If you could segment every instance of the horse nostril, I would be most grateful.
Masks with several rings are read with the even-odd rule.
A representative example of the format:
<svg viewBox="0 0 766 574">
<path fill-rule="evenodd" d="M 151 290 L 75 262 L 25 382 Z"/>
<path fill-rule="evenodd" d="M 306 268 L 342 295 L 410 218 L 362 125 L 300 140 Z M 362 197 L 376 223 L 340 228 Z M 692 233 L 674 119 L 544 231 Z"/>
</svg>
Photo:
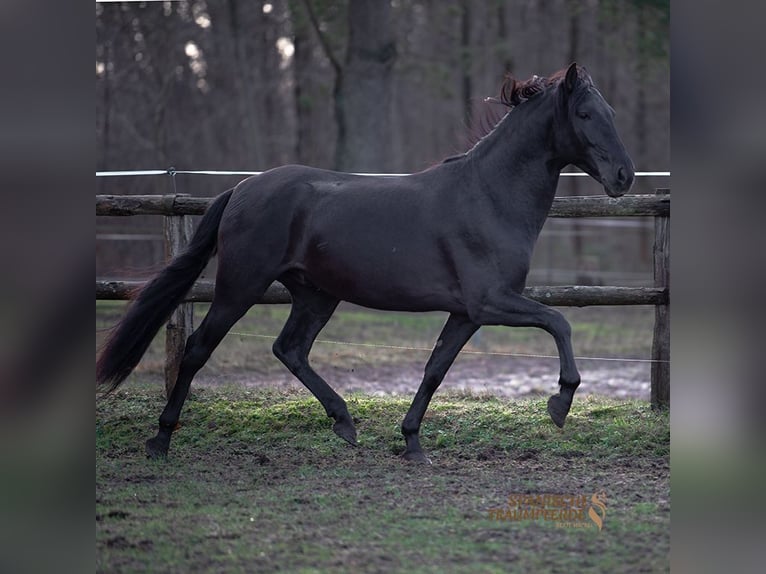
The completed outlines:
<svg viewBox="0 0 766 574">
<path fill-rule="evenodd" d="M 617 172 L 617 180 L 618 184 L 623 185 L 627 182 L 628 178 L 627 173 L 624 167 L 620 167 Z"/>
</svg>

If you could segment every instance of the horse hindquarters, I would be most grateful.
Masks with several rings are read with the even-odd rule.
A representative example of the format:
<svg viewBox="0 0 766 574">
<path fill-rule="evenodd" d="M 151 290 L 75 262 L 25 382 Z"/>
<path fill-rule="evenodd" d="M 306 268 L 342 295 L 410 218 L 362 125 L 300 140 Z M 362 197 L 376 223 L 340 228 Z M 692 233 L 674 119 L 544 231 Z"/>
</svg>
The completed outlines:
<svg viewBox="0 0 766 574">
<path fill-rule="evenodd" d="M 269 230 L 260 229 L 266 225 L 248 226 L 248 218 L 243 216 L 243 190 L 238 188 L 230 208 L 221 220 L 218 236 L 218 264 L 214 298 L 209 310 L 198 329 L 194 331 L 187 341 L 176 382 L 170 397 L 159 419 L 159 429 L 157 435 L 146 443 L 147 454 L 153 458 L 166 456 L 172 435 L 193 379 L 234 324 L 256 303 L 276 277 L 279 271 L 280 259 L 279 252 L 271 246 L 255 240 L 254 236 L 267 236 Z"/>
</svg>

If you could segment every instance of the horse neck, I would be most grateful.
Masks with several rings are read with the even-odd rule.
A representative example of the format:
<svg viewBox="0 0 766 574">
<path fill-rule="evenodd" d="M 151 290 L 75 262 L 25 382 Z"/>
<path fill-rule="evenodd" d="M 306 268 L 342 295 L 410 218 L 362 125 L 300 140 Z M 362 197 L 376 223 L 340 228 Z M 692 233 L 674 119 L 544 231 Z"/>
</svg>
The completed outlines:
<svg viewBox="0 0 766 574">
<path fill-rule="evenodd" d="M 554 115 L 555 93 L 543 93 L 521 105 L 507 114 L 492 132 L 483 139 L 469 152 L 474 176 L 478 180 L 480 192 L 492 200 L 493 209 L 500 213 L 517 214 L 525 218 L 536 227 L 541 227 L 549 210 L 555 195 L 559 174 L 565 163 L 557 155 L 554 143 Z M 519 206 L 526 206 L 520 213 Z"/>
</svg>

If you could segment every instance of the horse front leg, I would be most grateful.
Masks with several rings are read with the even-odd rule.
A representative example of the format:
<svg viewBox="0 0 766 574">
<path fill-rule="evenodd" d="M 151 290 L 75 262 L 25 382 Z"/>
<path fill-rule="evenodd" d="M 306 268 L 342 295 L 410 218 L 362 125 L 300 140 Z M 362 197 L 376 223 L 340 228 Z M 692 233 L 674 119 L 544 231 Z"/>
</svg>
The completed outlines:
<svg viewBox="0 0 766 574">
<path fill-rule="evenodd" d="M 550 307 L 514 293 L 495 300 L 489 298 L 484 300 L 481 306 L 472 315 L 472 319 L 480 324 L 495 325 L 503 325 L 515 327 L 535 327 L 542 328 L 553 336 L 557 347 L 560 363 L 559 393 L 549 398 L 547 409 L 552 420 L 558 427 L 562 428 L 572 404 L 575 391 L 580 383 L 580 375 L 576 366 L 571 341 L 571 326 L 561 313 Z"/>
<path fill-rule="evenodd" d="M 425 368 L 424 378 L 402 423 L 402 430 L 406 443 L 406 450 L 402 455 L 404 459 L 412 461 L 430 463 L 420 446 L 419 433 L 422 419 L 433 395 L 459 352 L 479 327 L 465 316 L 452 314 L 443 328 Z"/>
</svg>

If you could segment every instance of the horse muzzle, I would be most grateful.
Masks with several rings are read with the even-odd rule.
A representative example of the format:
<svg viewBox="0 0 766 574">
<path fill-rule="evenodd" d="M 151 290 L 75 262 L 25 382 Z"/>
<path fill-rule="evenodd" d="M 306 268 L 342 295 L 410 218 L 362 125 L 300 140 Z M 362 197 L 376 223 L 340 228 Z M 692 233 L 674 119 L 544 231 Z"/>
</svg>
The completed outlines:
<svg viewBox="0 0 766 574">
<path fill-rule="evenodd" d="M 635 179 L 635 172 L 632 165 L 621 165 L 614 168 L 608 177 L 602 177 L 602 183 L 608 196 L 614 198 L 620 197 L 629 191 L 633 184 Z"/>
</svg>

